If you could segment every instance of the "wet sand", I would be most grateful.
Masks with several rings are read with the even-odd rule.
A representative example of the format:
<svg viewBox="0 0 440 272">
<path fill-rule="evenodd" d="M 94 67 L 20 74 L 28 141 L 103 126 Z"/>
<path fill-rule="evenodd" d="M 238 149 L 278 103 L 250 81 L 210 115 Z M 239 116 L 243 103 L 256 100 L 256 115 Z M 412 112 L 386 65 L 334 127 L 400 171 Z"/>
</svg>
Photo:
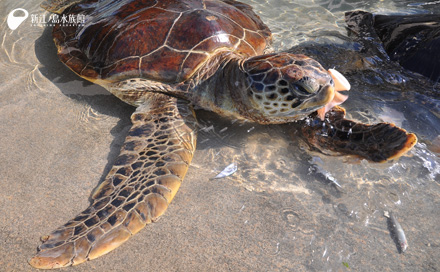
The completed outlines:
<svg viewBox="0 0 440 272">
<path fill-rule="evenodd" d="M 240 125 L 199 110 L 199 117 L 202 127 L 210 128 L 199 132 L 198 149 L 182 186 L 169 208 L 159 221 L 148 226 L 119 248 L 100 258 L 62 271 L 350 271 L 440 271 L 440 223 L 438 216 L 440 205 L 440 176 L 426 169 L 415 174 L 410 167 L 422 157 L 430 159 L 434 168 L 438 166 L 439 158 L 421 147 L 397 163 L 383 166 L 359 164 L 346 164 L 344 158 L 329 158 L 306 151 L 286 127 L 261 127 L 250 124 Z M 103 179 L 116 157 L 130 126 L 129 116 L 134 109 L 108 94 L 105 90 L 79 79 L 57 60 L 49 29 L 35 27 L 20 39 L 20 32 L 3 31 L 3 45 L 0 63 L 0 133 L 0 170 L 2 174 L 0 196 L 0 271 L 37 271 L 26 263 L 34 253 L 41 237 L 68 221 L 88 206 L 91 192 Z M 383 209 L 397 210 L 397 217 L 405 232 L 410 247 L 403 255 L 399 253 L 387 227 Z M 311 157 L 324 157 L 323 168 L 331 170 L 343 187 L 341 191 L 324 178 L 310 172 Z M 232 161 L 237 161 L 239 169 L 232 177 L 216 180 L 209 180 Z M 424 128 L 419 129 L 411 122 L 410 126 L 423 138 Z M 2 19 L 12 5 L 6 3 L 0 14 Z M 36 4 L 26 4 L 27 9 L 37 11 Z M 415 178 L 407 181 L 407 175 Z"/>
</svg>

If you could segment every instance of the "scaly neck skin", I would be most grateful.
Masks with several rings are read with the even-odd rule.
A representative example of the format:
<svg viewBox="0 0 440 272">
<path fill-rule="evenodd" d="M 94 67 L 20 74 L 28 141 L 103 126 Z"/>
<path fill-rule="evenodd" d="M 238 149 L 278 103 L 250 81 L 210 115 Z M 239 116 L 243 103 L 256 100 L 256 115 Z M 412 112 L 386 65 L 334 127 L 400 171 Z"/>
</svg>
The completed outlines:
<svg viewBox="0 0 440 272">
<path fill-rule="evenodd" d="M 244 60 L 238 59 L 234 59 L 226 62 L 222 65 L 217 70 L 212 76 L 201 82 L 194 88 L 192 102 L 196 105 L 204 109 L 212 111 L 224 116 L 228 116 L 232 118 L 249 120 L 254 121 L 258 121 L 252 112 L 251 102 L 248 97 L 247 90 L 249 88 L 249 84 L 246 79 L 247 75 L 242 71 L 240 64 Z"/>
</svg>

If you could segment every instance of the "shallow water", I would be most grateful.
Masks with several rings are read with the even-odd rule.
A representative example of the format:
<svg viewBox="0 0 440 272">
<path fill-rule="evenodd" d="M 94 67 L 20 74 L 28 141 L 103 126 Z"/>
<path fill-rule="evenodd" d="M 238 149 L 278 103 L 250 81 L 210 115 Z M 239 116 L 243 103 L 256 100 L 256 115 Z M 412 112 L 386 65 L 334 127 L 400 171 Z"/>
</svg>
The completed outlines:
<svg viewBox="0 0 440 272">
<path fill-rule="evenodd" d="M 348 271 L 346 264 L 355 271 L 440 271 L 440 218 L 440 160 L 438 151 L 440 139 L 440 86 L 388 65 L 355 72 L 352 65 L 360 56 L 356 53 L 344 27 L 343 15 L 346 10 L 360 9 L 383 13 L 440 13 L 440 3 L 415 3 L 411 1 L 281 1 L 243 1 L 251 4 L 274 33 L 274 49 L 310 53 L 329 68 L 335 67 L 346 75 L 352 85 L 349 98 L 344 104 L 351 119 L 371 123 L 383 121 L 393 122 L 418 136 L 419 142 L 409 154 L 396 161 L 383 164 L 374 164 L 352 158 L 311 151 L 305 143 L 295 137 L 295 130 L 290 126 L 263 126 L 224 119 L 205 111 L 197 112 L 201 126 L 196 155 L 182 187 L 163 219 L 142 231 L 120 248 L 104 257 L 69 270 L 143 271 L 147 270 L 196 271 Z M 130 126 L 129 117 L 134 109 L 119 101 L 102 88 L 80 79 L 58 61 L 52 41 L 50 28 L 31 24 L 30 17 L 13 32 L 6 26 L 7 13 L 16 8 L 24 8 L 32 15 L 39 16 L 45 14 L 38 6 L 41 1 L 3 0 L 0 4 L 0 133 L 0 170 L 2 174 L 0 198 L 0 266 L 9 271 L 31 271 L 26 261 L 35 252 L 39 237 L 63 224 L 87 206 L 91 191 L 102 180 L 115 158 Z M 410 248 L 403 254 L 399 254 L 387 227 L 383 211 L 394 211 L 406 234 Z M 238 171 L 225 179 L 210 180 L 233 161 L 237 163 Z"/>
</svg>

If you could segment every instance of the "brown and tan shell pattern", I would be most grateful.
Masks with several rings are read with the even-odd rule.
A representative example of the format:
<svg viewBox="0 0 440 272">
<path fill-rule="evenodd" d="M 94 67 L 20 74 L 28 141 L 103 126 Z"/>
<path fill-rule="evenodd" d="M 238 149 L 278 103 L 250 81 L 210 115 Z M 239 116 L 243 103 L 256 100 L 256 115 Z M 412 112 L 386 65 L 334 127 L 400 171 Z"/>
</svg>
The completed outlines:
<svg viewBox="0 0 440 272">
<path fill-rule="evenodd" d="M 94 0 L 87 0 L 64 10 L 66 16 L 82 16 L 86 19 L 84 25 L 67 25 L 59 24 L 53 28 L 53 35 L 60 59 L 71 69 L 80 76 L 96 83 L 114 82 L 129 78 L 143 78 L 168 83 L 177 83 L 188 79 L 212 56 L 219 53 L 232 52 L 242 57 L 248 57 L 262 54 L 271 41 L 270 29 L 253 13 L 250 6 L 233 1 L 203 0 L 188 0 L 184 1 L 164 0 L 159 1 L 149 0 L 100 1 Z"/>
</svg>

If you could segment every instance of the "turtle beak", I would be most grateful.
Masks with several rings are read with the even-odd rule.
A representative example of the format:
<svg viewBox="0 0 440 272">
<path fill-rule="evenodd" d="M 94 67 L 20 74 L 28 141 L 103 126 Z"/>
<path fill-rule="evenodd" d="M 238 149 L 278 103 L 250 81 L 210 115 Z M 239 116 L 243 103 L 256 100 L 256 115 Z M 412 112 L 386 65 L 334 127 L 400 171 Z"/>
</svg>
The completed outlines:
<svg viewBox="0 0 440 272">
<path fill-rule="evenodd" d="M 329 69 L 328 71 L 330 74 L 335 84 L 335 91 L 339 92 L 340 91 L 349 91 L 351 87 L 350 83 L 348 81 L 341 73 L 334 69 Z"/>
<path fill-rule="evenodd" d="M 332 85 L 328 84 L 323 87 L 317 94 L 310 99 L 305 101 L 305 102 L 298 107 L 299 110 L 304 110 L 312 108 L 317 108 L 323 106 L 321 105 L 326 105 L 330 103 L 334 98 L 336 93 L 334 88 Z"/>
<path fill-rule="evenodd" d="M 317 109 L 318 116 L 323 122 L 326 113 L 331 110 L 334 106 L 342 104 L 349 97 L 338 92 L 343 91 L 347 91 L 351 88 L 350 84 L 346 78 L 340 73 L 336 70 L 332 69 L 329 69 L 328 71 L 332 78 L 334 82 L 334 94 L 332 98 L 331 99 L 330 98 L 328 103 L 326 103 L 324 107 L 318 110 Z"/>
</svg>

